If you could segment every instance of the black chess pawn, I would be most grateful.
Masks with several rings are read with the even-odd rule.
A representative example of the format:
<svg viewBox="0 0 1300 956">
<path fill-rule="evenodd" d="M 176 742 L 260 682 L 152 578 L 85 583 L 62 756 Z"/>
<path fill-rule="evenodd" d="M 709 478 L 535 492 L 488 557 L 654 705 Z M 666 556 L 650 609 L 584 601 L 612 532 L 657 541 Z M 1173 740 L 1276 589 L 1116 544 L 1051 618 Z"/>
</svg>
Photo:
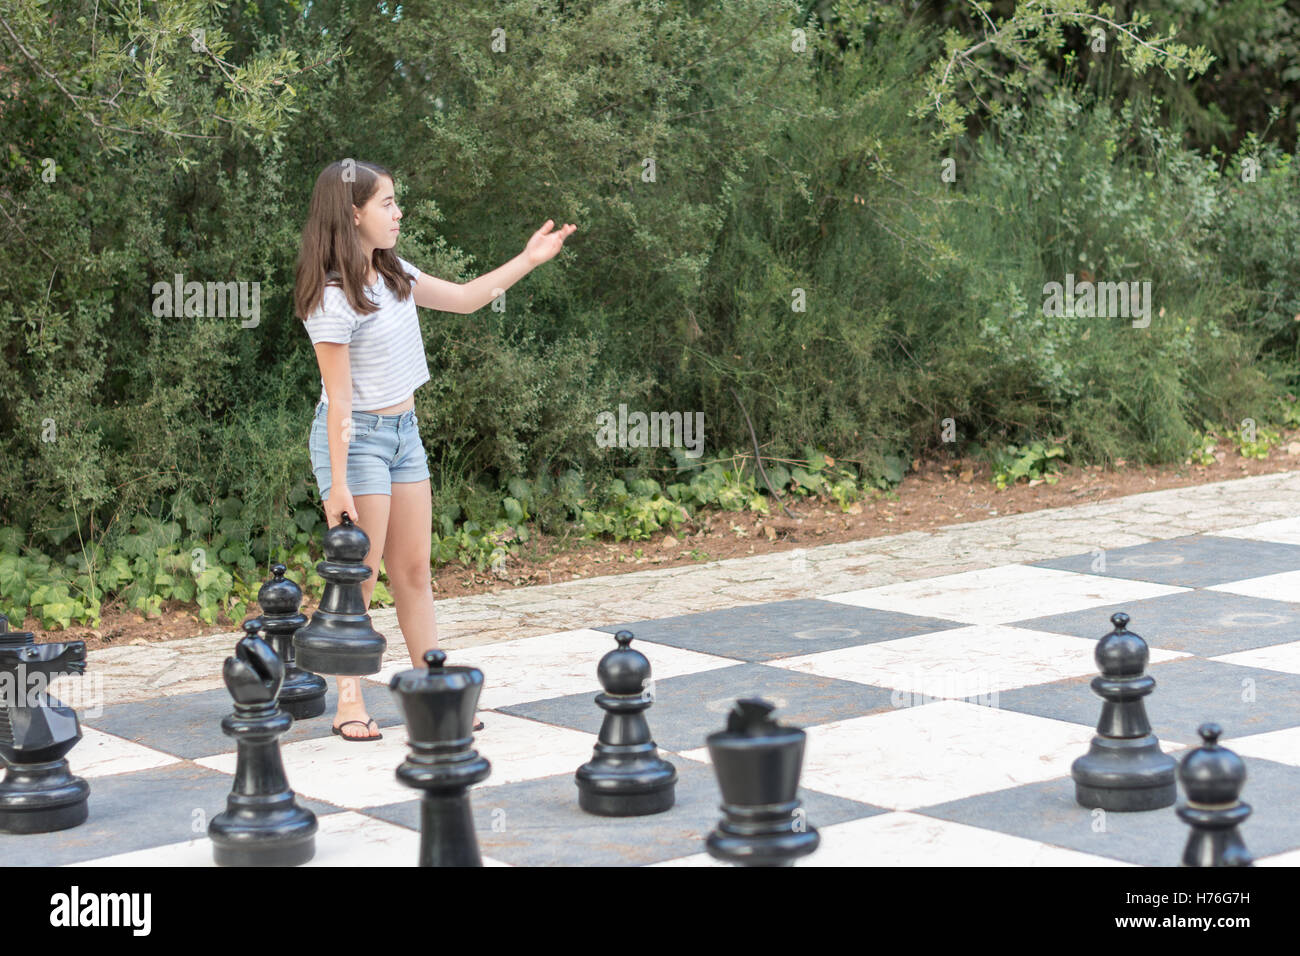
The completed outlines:
<svg viewBox="0 0 1300 956">
<path fill-rule="evenodd" d="M 1176 809 L 1178 816 L 1192 827 L 1180 865 L 1192 867 L 1224 867 L 1253 866 L 1253 861 L 1237 828 L 1252 813 L 1252 807 L 1238 799 L 1247 775 L 1244 762 L 1232 751 L 1217 744 L 1222 728 L 1214 723 L 1206 723 L 1197 728 L 1203 744 L 1183 757 L 1178 773 L 1188 803 Z"/>
<path fill-rule="evenodd" d="M 1147 716 L 1144 699 L 1155 688 L 1155 679 L 1145 673 L 1149 655 L 1147 644 L 1140 636 L 1127 630 L 1129 615 L 1119 611 L 1110 617 L 1114 630 L 1099 640 L 1094 655 L 1102 674 L 1091 681 L 1091 688 L 1104 700 L 1096 732 L 1088 753 L 1074 761 L 1072 768 L 1077 802 L 1084 807 L 1126 812 L 1151 810 L 1172 806 L 1176 799 L 1176 760 L 1162 751 Z"/>
<path fill-rule="evenodd" d="M 277 707 L 276 700 L 283 674 L 283 664 L 270 646 L 257 636 L 259 623 L 256 619 L 244 622 L 245 637 L 237 644 L 235 657 L 226 658 L 222 676 L 234 700 L 234 713 L 223 718 L 222 731 L 237 742 L 237 759 L 234 781 L 225 811 L 212 818 L 207 829 L 218 866 L 296 866 L 314 857 L 317 820 L 313 812 L 298 805 L 286 779 L 278 738 L 292 726 L 292 719 Z"/>
<path fill-rule="evenodd" d="M 273 578 L 262 585 L 258 595 L 258 603 L 262 610 L 263 629 L 284 665 L 284 679 L 280 689 L 278 702 L 280 708 L 296 720 L 315 717 L 324 713 L 327 685 L 323 678 L 296 665 L 293 643 L 294 634 L 308 622 L 300 610 L 303 594 L 301 588 L 293 581 L 285 577 L 286 566 L 277 563 L 272 568 Z"/>
<path fill-rule="evenodd" d="M 803 729 L 780 725 L 770 716 L 774 705 L 760 699 L 737 700 L 728 716 L 726 729 L 705 738 L 722 796 L 723 818 L 706 839 L 707 852 L 716 859 L 747 866 L 786 866 L 818 849 L 820 837 L 816 829 L 808 824 L 797 793 L 806 739 Z"/>
<path fill-rule="evenodd" d="M 293 642 L 298 666 L 314 673 L 357 676 L 377 673 L 381 668 L 387 639 L 374 629 L 367 611 L 362 585 L 371 575 L 373 569 L 362 563 L 369 551 L 369 537 L 344 511 L 340 523 L 328 529 L 324 537 L 325 560 L 316 565 L 318 572 L 326 581 L 320 604 L 308 624 L 294 635 Z"/>
<path fill-rule="evenodd" d="M 464 666 L 445 667 L 446 653 L 432 649 L 424 654 L 425 669 L 413 668 L 394 675 L 389 683 L 403 714 L 411 752 L 395 772 L 400 783 L 423 791 L 421 802 L 421 841 L 418 866 L 482 866 L 468 792 L 469 787 L 489 777 L 490 763 L 472 748 L 475 709 L 484 683 L 481 670 Z"/>
<path fill-rule="evenodd" d="M 674 806 L 677 775 L 674 765 L 661 759 L 644 714 L 653 701 L 644 691 L 650 682 L 651 667 L 647 657 L 628 646 L 633 638 L 631 631 L 622 630 L 615 635 L 618 647 L 604 655 L 598 665 L 597 676 L 605 692 L 596 696 L 595 701 L 605 712 L 592 760 L 579 767 L 575 774 L 580 806 L 584 811 L 603 816 L 634 816 L 663 812 Z"/>
<path fill-rule="evenodd" d="M 0 832 L 30 834 L 73 828 L 87 820 L 89 787 L 85 780 L 71 773 L 66 756 L 82 736 L 75 710 L 48 696 L 49 679 L 62 675 L 84 673 L 86 662 L 84 641 L 37 644 L 33 632 L 8 631 L 8 619 L 0 614 L 0 757 L 7 770 L 0 784 Z"/>
</svg>

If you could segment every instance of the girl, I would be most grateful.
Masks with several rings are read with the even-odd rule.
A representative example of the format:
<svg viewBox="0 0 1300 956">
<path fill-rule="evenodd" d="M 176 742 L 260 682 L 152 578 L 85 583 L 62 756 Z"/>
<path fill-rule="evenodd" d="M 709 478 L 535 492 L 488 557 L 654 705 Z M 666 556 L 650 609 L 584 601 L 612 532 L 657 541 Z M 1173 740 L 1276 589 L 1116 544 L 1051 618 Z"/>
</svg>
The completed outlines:
<svg viewBox="0 0 1300 956">
<path fill-rule="evenodd" d="M 310 432 L 309 447 L 328 526 L 338 524 L 344 510 L 369 536 L 370 550 L 364 561 L 374 570 L 362 587 L 367 607 L 383 560 L 390 580 L 400 628 L 414 666 L 420 666 L 424 652 L 438 646 L 430 572 L 432 506 L 429 473 L 414 410 L 413 391 L 430 378 L 415 306 L 463 314 L 474 313 L 537 266 L 554 257 L 577 226 L 568 224 L 553 233 L 551 219 L 530 237 L 523 252 L 493 271 L 462 285 L 431 277 L 394 253 L 402 214 L 397 205 L 392 174 L 375 164 L 348 160 L 329 164 L 316 179 L 297 261 L 294 306 L 313 343 L 323 386 Z M 338 677 L 338 709 L 332 732 L 354 742 L 381 739 L 377 723 L 366 712 L 359 677 Z"/>
</svg>

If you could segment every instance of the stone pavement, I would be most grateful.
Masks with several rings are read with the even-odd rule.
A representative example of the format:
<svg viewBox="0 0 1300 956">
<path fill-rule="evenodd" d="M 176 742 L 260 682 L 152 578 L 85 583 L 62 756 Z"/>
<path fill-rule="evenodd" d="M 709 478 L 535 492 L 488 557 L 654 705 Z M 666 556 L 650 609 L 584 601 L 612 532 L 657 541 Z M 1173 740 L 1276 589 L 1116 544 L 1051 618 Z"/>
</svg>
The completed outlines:
<svg viewBox="0 0 1300 956">
<path fill-rule="evenodd" d="M 457 649 L 575 629 L 865 588 L 959 572 L 1127 546 L 1297 516 L 1300 511 L 1300 472 L 1286 472 L 1178 489 L 1151 492 L 1089 504 L 986 519 L 925 532 L 914 532 L 687 566 L 633 572 L 437 601 L 435 607 L 441 645 L 455 661 Z M 148 645 L 125 646 L 89 652 L 86 676 L 61 680 L 93 680 L 105 705 L 222 688 L 221 667 L 243 632 L 234 632 Z M 389 639 L 387 662 L 409 661 L 393 608 L 372 611 L 373 625 Z"/>
</svg>

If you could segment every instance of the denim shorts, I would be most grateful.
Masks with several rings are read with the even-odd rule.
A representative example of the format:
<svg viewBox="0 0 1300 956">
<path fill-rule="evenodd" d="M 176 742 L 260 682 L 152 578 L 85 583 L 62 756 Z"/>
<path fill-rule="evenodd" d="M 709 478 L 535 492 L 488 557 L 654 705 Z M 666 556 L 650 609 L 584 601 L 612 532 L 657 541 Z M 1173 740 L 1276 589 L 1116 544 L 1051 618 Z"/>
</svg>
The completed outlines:
<svg viewBox="0 0 1300 956">
<path fill-rule="evenodd" d="M 351 495 L 391 494 L 391 483 L 417 482 L 430 477 L 426 454 L 418 430 L 418 421 L 413 408 L 400 413 L 385 414 L 357 411 L 352 412 L 351 440 L 347 444 L 347 483 Z M 332 478 L 327 432 L 328 405 L 318 401 L 310 431 L 309 446 L 311 461 L 322 501 L 328 499 Z"/>
</svg>

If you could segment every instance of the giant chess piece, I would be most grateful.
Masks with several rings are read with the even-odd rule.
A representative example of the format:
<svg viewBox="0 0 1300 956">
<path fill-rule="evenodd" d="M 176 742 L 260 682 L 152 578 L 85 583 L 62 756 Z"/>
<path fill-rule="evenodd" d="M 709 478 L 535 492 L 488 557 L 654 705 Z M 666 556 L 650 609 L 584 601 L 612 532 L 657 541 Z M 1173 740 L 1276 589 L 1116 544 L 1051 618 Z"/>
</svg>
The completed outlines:
<svg viewBox="0 0 1300 956">
<path fill-rule="evenodd" d="M 288 784 L 279 747 L 279 737 L 292 726 L 292 718 L 277 707 L 276 700 L 283 676 L 283 664 L 270 646 L 257 636 L 259 620 L 244 621 L 245 637 L 237 644 L 235 657 L 226 658 L 222 676 L 234 700 L 234 713 L 223 718 L 222 731 L 237 742 L 237 758 L 234 780 L 225 811 L 213 818 L 207 827 L 218 866 L 296 866 L 313 858 L 318 821 L 311 811 L 298 805 Z"/>
<path fill-rule="evenodd" d="M 653 700 L 645 692 L 651 678 L 651 667 L 647 657 L 629 647 L 633 634 L 622 629 L 615 636 L 618 646 L 603 656 L 598 665 L 597 676 L 605 692 L 596 696 L 595 701 L 605 712 L 592 760 L 579 767 L 575 774 L 580 806 L 584 811 L 603 816 L 634 816 L 663 812 L 674 806 L 677 775 L 674 765 L 660 758 L 645 716 Z"/>
<path fill-rule="evenodd" d="M 728 716 L 726 729 L 705 738 L 722 796 L 723 818 L 706 839 L 707 852 L 716 859 L 747 866 L 786 866 L 818 849 L 820 837 L 816 829 L 808 824 L 797 793 L 806 739 L 803 729 L 779 725 L 770 715 L 774 705 L 760 699 L 737 700 Z"/>
<path fill-rule="evenodd" d="M 1089 809 L 1101 808 L 1112 811 L 1147 811 L 1171 806 L 1176 800 L 1176 759 L 1162 752 L 1157 738 L 1152 731 L 1143 700 L 1155 687 L 1155 679 L 1145 673 L 1149 655 L 1147 644 L 1141 637 L 1127 630 L 1129 615 L 1119 611 L 1110 617 L 1114 630 L 1100 639 L 1094 653 L 1102 675 L 1093 679 L 1090 686 L 1104 701 L 1096 732 L 1088 753 L 1074 761 L 1072 767 L 1077 803 Z"/>
<path fill-rule="evenodd" d="M 70 772 L 66 755 L 82 737 L 75 710 L 48 696 L 49 679 L 66 674 L 83 674 L 85 667 L 85 645 L 83 641 L 37 644 L 33 632 L 9 632 L 7 618 L 0 614 L 0 757 L 8 770 L 0 784 L 0 832 L 29 834 L 61 830 L 79 825 L 88 818 L 88 782 Z"/>
<path fill-rule="evenodd" d="M 413 668 L 394 675 L 389 685 L 403 713 L 411 752 L 395 772 L 400 783 L 423 791 L 421 802 L 421 840 L 418 865 L 423 867 L 482 866 L 467 788 L 489 777 L 490 763 L 473 749 L 472 726 L 484 679 L 481 670 L 464 666 L 445 667 L 446 653 L 432 649 L 424 654 L 425 669 Z"/>
<path fill-rule="evenodd" d="M 277 563 L 272 568 L 273 578 L 262 585 L 258 595 L 258 603 L 262 610 L 263 629 L 284 665 L 284 678 L 279 695 L 278 706 L 296 720 L 316 717 L 324 712 L 327 687 L 324 679 L 297 666 L 293 646 L 293 636 L 308 620 L 300 611 L 303 593 L 296 583 L 285 577 L 286 566 Z"/>
<path fill-rule="evenodd" d="M 1223 730 L 1216 723 L 1206 723 L 1197 728 L 1204 744 L 1185 755 L 1179 767 L 1179 776 L 1188 802 L 1177 809 L 1177 815 L 1192 827 L 1180 865 L 1192 867 L 1226 867 L 1253 866 L 1253 861 L 1237 829 L 1252 812 L 1251 806 L 1240 801 L 1239 797 L 1246 778 L 1246 768 L 1240 757 L 1229 749 L 1219 746 L 1217 741 Z"/>
<path fill-rule="evenodd" d="M 374 629 L 367 611 L 362 585 L 371 575 L 373 569 L 362 563 L 369 551 L 369 537 L 344 511 L 340 523 L 328 529 L 324 537 L 325 560 L 316 565 L 318 572 L 326 581 L 320 604 L 308 624 L 293 636 L 297 665 L 306 670 L 320 674 L 358 676 L 376 673 L 381 669 L 387 639 Z"/>
</svg>

